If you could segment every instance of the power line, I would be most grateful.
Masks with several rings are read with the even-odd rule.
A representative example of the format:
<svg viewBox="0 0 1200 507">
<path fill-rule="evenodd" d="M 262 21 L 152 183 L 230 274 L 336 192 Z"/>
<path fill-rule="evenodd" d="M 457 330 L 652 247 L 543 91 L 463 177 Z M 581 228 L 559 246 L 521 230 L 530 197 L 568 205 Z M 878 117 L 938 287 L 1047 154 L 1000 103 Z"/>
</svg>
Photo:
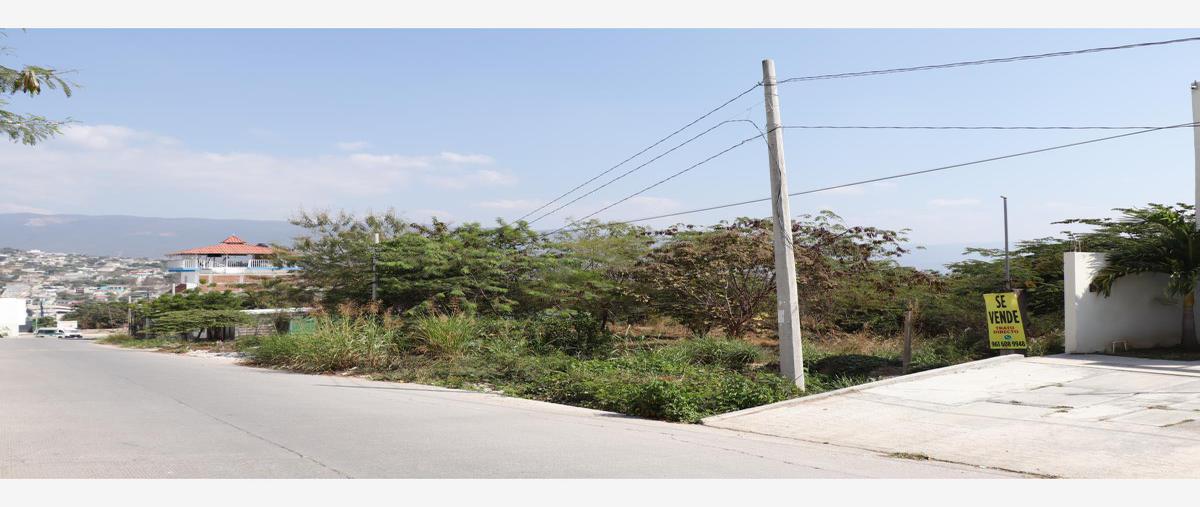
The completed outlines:
<svg viewBox="0 0 1200 507">
<path fill-rule="evenodd" d="M 1137 130 L 1154 129 L 1154 126 L 980 126 L 976 125 L 970 126 L 931 126 L 909 125 L 892 126 L 884 125 L 791 125 L 778 127 L 784 129 L 868 129 L 915 130 Z"/>
<path fill-rule="evenodd" d="M 796 196 L 866 184 L 911 176 L 936 172 L 1007 159 L 1084 145 L 1169 129 L 1185 127 L 1193 127 L 1197 125 L 1194 121 L 1189 123 L 1151 128 L 1127 133 L 1042 148 L 961 163 L 864 180 L 821 188 L 792 193 L 788 196 Z"/>
<path fill-rule="evenodd" d="M 654 148 L 685 130 L 691 127 L 713 114 L 758 88 L 762 84 L 757 82 L 753 86 L 740 93 L 685 125 L 617 164 L 607 169 L 560 195 L 550 201 L 518 218 L 517 221 L 523 220 L 593 182 L 612 171 Z"/>
<path fill-rule="evenodd" d="M 1012 158 L 1095 143 L 1163 130 L 1179 128 L 1197 128 L 1200 123 L 1190 122 L 1176 125 L 1154 127 L 1127 133 L 1103 137 L 1009 154 L 950 165 L 874 178 L 830 186 L 789 193 L 788 197 L 793 197 L 877 182 L 954 169 Z M 769 197 L 731 203 L 622 221 L 609 222 L 609 224 L 628 224 L 722 209 L 770 201 Z M 547 234 L 552 235 L 571 226 L 566 226 Z M 576 227 L 571 231 L 584 230 L 589 227 Z M 581 221 L 595 214 L 576 221 L 572 225 L 576 225 Z"/>
<path fill-rule="evenodd" d="M 778 81 L 779 84 L 794 82 L 849 78 L 930 70 L 1021 61 L 1110 51 L 1144 47 L 1157 46 L 1188 42 L 1200 41 L 1200 37 L 1191 37 L 1178 39 L 1130 44 L 1115 46 L 1090 48 L 1086 49 L 1019 56 L 929 65 L 843 73 L 806 76 L 789 78 Z"/>
<path fill-rule="evenodd" d="M 910 67 L 796 77 L 779 80 L 778 84 L 793 82 L 849 78 L 898 73 L 1021 61 L 1110 51 L 1200 41 L 1200 37 L 1186 38 L 1066 51 L 1009 57 Z M 615 165 L 607 169 L 540 206 L 528 212 L 516 220 L 524 220 L 613 171 L 698 123 L 759 87 L 763 83 L 757 83 L 713 109 Z M 886 128 L 957 129 L 962 130 L 985 129 L 985 127 L 904 127 L 810 126 L 793 126 L 784 128 Z M 986 127 L 995 130 L 1039 130 L 1044 128 L 1015 128 Z M 1100 128 L 1060 128 L 1056 127 L 1043 129 L 1079 130 Z M 561 206 L 555 210 L 538 217 L 534 222 L 563 208 Z"/>
<path fill-rule="evenodd" d="M 570 224 L 555 230 L 550 233 L 552 235 L 611 208 L 671 180 L 727 153 L 754 140 L 764 137 L 760 134 L 745 139 L 707 158 L 656 182 L 637 191 L 617 201 L 574 221 Z"/>
<path fill-rule="evenodd" d="M 565 208 L 585 198 L 639 170 L 684 146 L 693 142 L 698 139 L 722 126 L 727 124 L 744 122 L 749 123 L 762 134 L 756 123 L 750 120 L 740 119 L 733 119 L 720 122 L 662 153 L 639 165 L 598 186 L 587 192 L 529 221 L 528 223 L 532 224 Z"/>
</svg>

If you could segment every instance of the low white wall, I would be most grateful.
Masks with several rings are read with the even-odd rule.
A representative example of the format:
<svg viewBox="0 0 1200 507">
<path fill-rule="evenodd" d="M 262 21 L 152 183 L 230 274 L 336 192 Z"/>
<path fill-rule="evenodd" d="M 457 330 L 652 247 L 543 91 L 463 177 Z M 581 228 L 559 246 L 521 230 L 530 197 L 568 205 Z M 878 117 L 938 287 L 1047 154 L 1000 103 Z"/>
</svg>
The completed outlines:
<svg viewBox="0 0 1200 507">
<path fill-rule="evenodd" d="M 23 298 L 0 298 L 0 334 L 8 336 L 17 336 L 20 326 L 26 324 L 26 300 Z"/>
<path fill-rule="evenodd" d="M 1168 304 L 1165 295 L 1167 275 L 1145 274 L 1122 278 L 1115 283 L 1110 298 L 1087 290 L 1093 276 L 1105 265 L 1103 253 L 1066 252 L 1064 257 L 1065 350 L 1069 353 L 1088 353 L 1105 351 L 1115 340 L 1127 341 L 1130 348 L 1141 348 L 1178 345 L 1180 336 L 1182 307 L 1179 301 Z"/>
</svg>

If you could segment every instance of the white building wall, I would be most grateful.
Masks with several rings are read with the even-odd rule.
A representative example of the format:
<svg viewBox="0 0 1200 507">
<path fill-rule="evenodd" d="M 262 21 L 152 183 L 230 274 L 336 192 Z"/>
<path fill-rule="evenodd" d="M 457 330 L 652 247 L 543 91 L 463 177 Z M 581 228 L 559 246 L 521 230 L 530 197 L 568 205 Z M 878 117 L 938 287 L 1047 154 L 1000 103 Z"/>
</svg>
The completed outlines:
<svg viewBox="0 0 1200 507">
<path fill-rule="evenodd" d="M 23 298 L 0 298 L 0 334 L 11 337 L 18 334 L 20 326 L 26 324 L 26 300 Z"/>
<path fill-rule="evenodd" d="M 1110 297 L 1087 291 L 1091 280 L 1104 265 L 1104 253 L 1066 252 L 1064 256 L 1065 349 L 1067 353 L 1089 353 L 1106 351 L 1114 341 L 1126 341 L 1129 348 L 1142 348 L 1178 345 L 1180 336 L 1182 307 L 1180 301 L 1168 302 L 1165 293 L 1168 277 L 1160 274 L 1146 274 L 1122 278 L 1114 284 Z"/>
</svg>

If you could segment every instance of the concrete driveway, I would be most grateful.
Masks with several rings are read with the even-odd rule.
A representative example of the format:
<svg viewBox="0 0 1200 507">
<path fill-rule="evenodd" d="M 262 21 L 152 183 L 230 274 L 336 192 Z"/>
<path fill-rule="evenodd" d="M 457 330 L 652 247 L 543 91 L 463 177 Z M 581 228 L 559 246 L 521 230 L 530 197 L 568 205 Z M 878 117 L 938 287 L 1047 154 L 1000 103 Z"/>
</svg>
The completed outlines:
<svg viewBox="0 0 1200 507">
<path fill-rule="evenodd" d="M 705 425 L 762 434 L 935 459 L 1059 477 L 1118 478 L 1200 478 L 1200 363 L 1153 360 L 1097 355 L 1063 355 L 1033 358 L 1011 355 L 928 372 L 710 418 Z"/>
</svg>

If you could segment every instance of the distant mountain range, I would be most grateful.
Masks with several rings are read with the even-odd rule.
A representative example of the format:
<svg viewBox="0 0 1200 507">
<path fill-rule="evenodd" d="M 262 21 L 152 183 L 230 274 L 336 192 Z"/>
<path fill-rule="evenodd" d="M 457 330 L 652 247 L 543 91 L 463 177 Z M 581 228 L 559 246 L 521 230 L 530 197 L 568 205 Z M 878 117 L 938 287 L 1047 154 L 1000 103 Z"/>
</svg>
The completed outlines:
<svg viewBox="0 0 1200 507">
<path fill-rule="evenodd" d="M 302 234 L 303 230 L 285 221 L 189 218 L 162 218 L 113 215 L 55 215 L 15 213 L 0 215 L 0 247 L 97 255 L 160 258 L 167 253 L 188 248 L 216 244 L 233 233 L 250 243 L 273 243 L 290 244 L 292 239 Z M 943 269 L 946 263 L 972 258 L 961 254 L 967 245 L 943 244 L 912 251 L 899 260 L 903 264 L 928 269 Z M 986 244 L 970 246 L 999 247 L 1003 245 Z"/>
<path fill-rule="evenodd" d="M 173 251 L 219 243 L 233 233 L 249 243 L 277 243 L 290 244 L 292 239 L 302 233 L 301 229 L 285 221 L 187 218 L 160 218 L 114 215 L 55 215 L 20 213 L 0 214 L 0 247 L 96 255 L 159 258 Z"/>
<path fill-rule="evenodd" d="M 905 245 L 911 251 L 898 259 L 899 264 L 925 269 L 932 269 L 946 272 L 946 264 L 973 259 L 983 259 L 977 255 L 964 255 L 964 250 L 968 247 L 993 248 L 1003 248 L 1003 243 L 981 243 L 979 244 L 946 244 L 926 245 L 920 249 L 915 248 L 915 244 Z"/>
</svg>

